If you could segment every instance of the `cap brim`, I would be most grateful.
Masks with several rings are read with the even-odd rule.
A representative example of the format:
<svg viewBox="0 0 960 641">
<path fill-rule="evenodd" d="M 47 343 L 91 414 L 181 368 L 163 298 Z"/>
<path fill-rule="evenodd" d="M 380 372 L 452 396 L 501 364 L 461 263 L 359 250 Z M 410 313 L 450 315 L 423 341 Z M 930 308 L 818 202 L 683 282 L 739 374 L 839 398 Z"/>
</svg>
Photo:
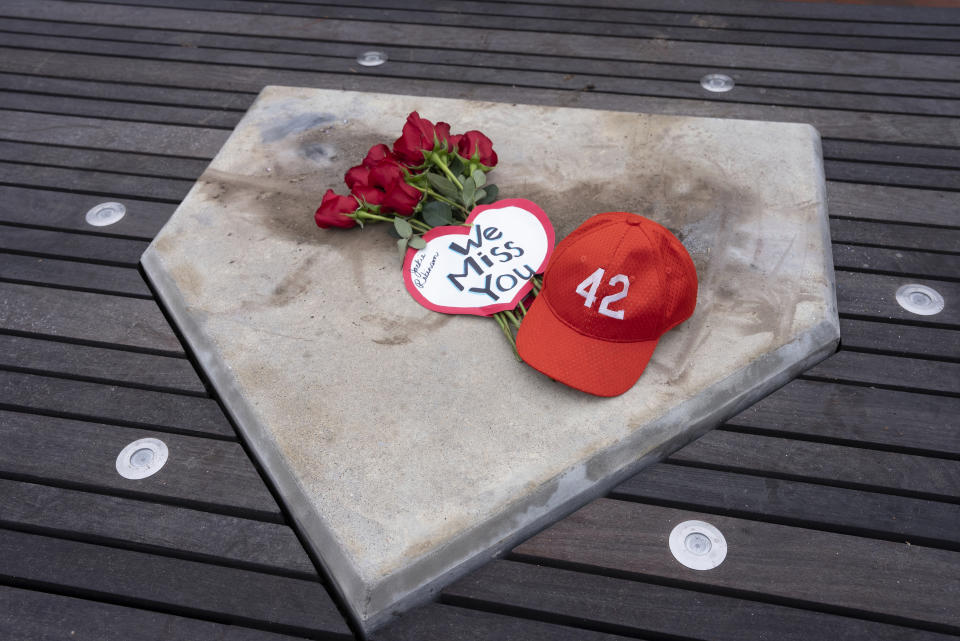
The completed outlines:
<svg viewBox="0 0 960 641">
<path fill-rule="evenodd" d="M 618 342 L 606 341 L 582 335 L 557 318 L 545 300 L 536 300 L 523 320 L 517 336 L 517 347 L 522 360 L 542 373 L 573 388 L 598 396 L 610 397 L 622 394 L 631 388 L 643 373 L 657 345 L 657 340 L 637 342 Z"/>
</svg>

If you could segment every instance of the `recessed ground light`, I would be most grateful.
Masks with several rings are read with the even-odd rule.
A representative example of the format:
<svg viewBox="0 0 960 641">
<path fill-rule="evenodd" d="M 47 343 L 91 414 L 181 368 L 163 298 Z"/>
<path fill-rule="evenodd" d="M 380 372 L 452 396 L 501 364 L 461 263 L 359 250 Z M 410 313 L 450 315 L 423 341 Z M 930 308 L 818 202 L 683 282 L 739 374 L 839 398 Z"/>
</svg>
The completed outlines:
<svg viewBox="0 0 960 641">
<path fill-rule="evenodd" d="M 117 222 L 123 218 L 126 212 L 126 208 L 123 204 L 116 202 L 105 202 L 97 205 L 90 209 L 86 214 L 85 219 L 88 224 L 95 226 L 105 226 L 113 224 Z"/>
<path fill-rule="evenodd" d="M 896 299 L 900 306 L 912 313 L 920 315 L 934 315 L 944 310 L 945 302 L 943 296 L 931 287 L 919 284 L 908 284 L 900 287 L 896 293 Z"/>
<path fill-rule="evenodd" d="M 384 64 L 388 58 L 386 53 L 381 51 L 368 51 L 359 55 L 356 60 L 362 66 L 378 66 Z"/>
<path fill-rule="evenodd" d="M 697 570 L 708 570 L 719 566 L 725 558 L 727 551 L 727 546 L 724 536 L 717 528 L 706 522 L 695 520 L 690 520 L 679 524 L 672 531 L 669 538 L 670 549 L 675 558 L 686 567 Z"/>
<path fill-rule="evenodd" d="M 700 80 L 701 87 L 710 92 L 727 92 L 733 89 L 735 85 L 734 80 L 729 76 L 724 74 L 715 73 L 704 75 Z"/>
<path fill-rule="evenodd" d="M 118 473 L 126 479 L 141 479 L 151 476 L 160 470 L 168 459 L 168 448 L 163 442 L 155 438 L 143 438 L 128 444 L 119 454 L 116 461 L 116 468 Z"/>
</svg>

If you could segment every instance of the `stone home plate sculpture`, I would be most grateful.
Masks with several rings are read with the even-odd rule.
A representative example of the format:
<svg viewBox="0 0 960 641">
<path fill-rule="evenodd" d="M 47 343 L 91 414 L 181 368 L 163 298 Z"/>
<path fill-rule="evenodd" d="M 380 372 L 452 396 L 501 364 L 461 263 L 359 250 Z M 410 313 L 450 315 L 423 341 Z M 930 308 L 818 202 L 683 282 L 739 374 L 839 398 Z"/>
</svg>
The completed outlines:
<svg viewBox="0 0 960 641">
<path fill-rule="evenodd" d="M 144 269 L 355 618 L 368 630 L 386 622 L 393 612 L 430 597 L 439 587 L 570 512 L 764 396 L 835 349 L 839 336 L 819 137 L 806 125 L 665 116 L 267 86 L 143 257 Z M 493 139 L 501 161 L 493 175 L 502 195 L 531 199 L 551 217 L 559 241 L 593 213 L 618 210 L 640 213 L 672 229 L 693 257 L 700 283 L 698 304 L 691 319 L 664 337 L 639 382 L 619 398 L 598 398 L 562 386 L 516 360 L 495 323 L 483 318 L 440 314 L 423 308 L 404 289 L 395 242 L 381 227 L 331 232 L 316 228 L 311 215 L 328 187 L 340 188 L 343 172 L 377 142 L 394 139 L 407 113 L 415 109 L 425 117 L 482 130 Z"/>
</svg>

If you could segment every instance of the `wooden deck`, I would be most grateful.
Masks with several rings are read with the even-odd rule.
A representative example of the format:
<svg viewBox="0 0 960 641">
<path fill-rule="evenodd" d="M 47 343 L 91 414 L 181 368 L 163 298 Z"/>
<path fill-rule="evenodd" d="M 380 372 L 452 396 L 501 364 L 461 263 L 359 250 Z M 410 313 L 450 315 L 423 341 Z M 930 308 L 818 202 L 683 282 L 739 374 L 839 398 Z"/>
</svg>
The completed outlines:
<svg viewBox="0 0 960 641">
<path fill-rule="evenodd" d="M 328 4 L 242 0 L 133 0 L 121 3 L 6 0 L 0 4 L 0 639 L 228 639 L 351 638 L 353 634 L 279 504 L 139 272 L 138 259 L 264 84 L 286 84 L 674 114 L 811 122 L 822 132 L 843 339 L 840 352 L 720 428 L 445 590 L 438 601 L 409 612 L 373 636 L 380 641 L 462 639 L 947 639 L 960 631 L 960 10 L 748 0 L 537 0 L 490 2 L 343 0 Z M 670 523 L 694 517 L 722 529 L 731 548 L 724 565 L 702 574 L 684 569 L 665 552 Z M 124 481 L 113 466 L 124 445 L 143 436 L 160 436 L 172 452 L 164 472 L 143 481 Z M 896 305 L 894 291 L 909 281 L 928 284 L 945 296 L 947 308 L 936 316 L 915 316 Z M 94 228 L 83 222 L 86 210 L 102 201 L 121 201 L 129 212 L 116 226 Z M 739 83 L 730 94 L 707 94 L 697 79 L 720 70 Z M 368 49 L 386 50 L 391 60 L 381 67 L 361 68 L 354 58 Z"/>
</svg>

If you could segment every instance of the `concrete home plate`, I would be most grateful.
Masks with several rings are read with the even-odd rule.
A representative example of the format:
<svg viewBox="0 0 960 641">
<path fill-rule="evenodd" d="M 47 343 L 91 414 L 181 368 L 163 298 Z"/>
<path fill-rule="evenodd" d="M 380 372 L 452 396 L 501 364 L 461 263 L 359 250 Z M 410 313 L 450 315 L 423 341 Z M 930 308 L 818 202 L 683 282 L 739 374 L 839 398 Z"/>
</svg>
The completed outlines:
<svg viewBox="0 0 960 641">
<path fill-rule="evenodd" d="M 367 631 L 386 622 L 394 612 L 428 598 L 445 584 L 570 512 L 764 396 L 834 350 L 839 338 L 819 136 L 807 125 L 665 116 L 267 86 L 142 259 L 147 274 L 349 609 Z M 446 315 L 423 309 L 404 288 L 396 245 L 384 227 L 327 231 L 316 228 L 312 215 L 327 187 L 345 193 L 342 176 L 374 143 L 394 141 L 412 110 L 429 119 L 451 122 L 454 130 L 480 129 L 492 138 L 501 163 L 490 177 L 503 195 L 536 202 L 552 219 L 558 241 L 594 213 L 621 210 L 642 214 L 672 229 L 693 257 L 701 286 L 693 318 L 664 337 L 638 384 L 618 398 L 598 398 L 567 388 L 515 360 L 495 321 L 479 317 Z"/>
</svg>

